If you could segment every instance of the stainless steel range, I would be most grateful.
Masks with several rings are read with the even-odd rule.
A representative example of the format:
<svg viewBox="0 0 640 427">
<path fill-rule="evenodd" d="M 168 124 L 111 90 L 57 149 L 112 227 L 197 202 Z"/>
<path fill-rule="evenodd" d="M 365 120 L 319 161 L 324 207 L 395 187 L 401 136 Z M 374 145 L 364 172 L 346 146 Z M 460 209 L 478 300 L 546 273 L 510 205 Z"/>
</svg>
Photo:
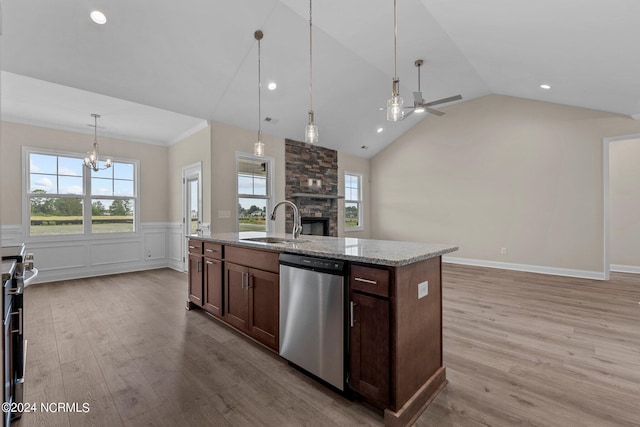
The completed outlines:
<svg viewBox="0 0 640 427">
<path fill-rule="evenodd" d="M 24 319 L 24 311 L 23 294 L 24 288 L 37 276 L 38 272 L 33 266 L 33 256 L 26 253 L 24 245 L 2 247 L 3 316 L 3 402 L 9 403 L 9 409 L 17 409 L 23 400 L 23 389 L 26 354 L 26 342 L 23 329 Z M 3 412 L 3 425 L 8 426 L 10 422 L 20 417 L 22 412 L 16 411 Z"/>
</svg>

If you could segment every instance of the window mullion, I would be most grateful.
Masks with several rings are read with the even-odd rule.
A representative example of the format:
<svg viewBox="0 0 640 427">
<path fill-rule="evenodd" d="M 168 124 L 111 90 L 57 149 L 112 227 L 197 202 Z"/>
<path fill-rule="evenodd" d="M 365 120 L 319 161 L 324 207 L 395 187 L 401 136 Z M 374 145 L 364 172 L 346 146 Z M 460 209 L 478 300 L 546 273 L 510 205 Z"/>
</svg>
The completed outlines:
<svg viewBox="0 0 640 427">
<path fill-rule="evenodd" d="M 91 170 L 85 168 L 83 172 L 83 202 L 84 234 L 91 234 L 91 221 L 92 217 L 91 194 Z"/>
</svg>

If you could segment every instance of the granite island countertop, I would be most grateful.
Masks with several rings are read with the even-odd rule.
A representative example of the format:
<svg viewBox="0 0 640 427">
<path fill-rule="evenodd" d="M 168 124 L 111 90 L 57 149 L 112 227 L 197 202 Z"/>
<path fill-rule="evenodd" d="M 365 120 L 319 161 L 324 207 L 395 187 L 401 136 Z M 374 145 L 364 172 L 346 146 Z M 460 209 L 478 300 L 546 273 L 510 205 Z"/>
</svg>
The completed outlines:
<svg viewBox="0 0 640 427">
<path fill-rule="evenodd" d="M 403 266 L 456 251 L 459 248 L 455 245 L 367 239 L 344 237 L 333 237 L 309 235 L 301 235 L 297 242 L 275 243 L 258 242 L 243 239 L 261 237 L 273 237 L 289 240 L 293 238 L 290 234 L 254 232 L 237 232 L 235 233 L 216 233 L 209 235 L 190 235 L 186 237 L 222 244 L 228 244 L 257 249 L 264 249 L 282 252 L 336 259 L 396 267 Z"/>
</svg>

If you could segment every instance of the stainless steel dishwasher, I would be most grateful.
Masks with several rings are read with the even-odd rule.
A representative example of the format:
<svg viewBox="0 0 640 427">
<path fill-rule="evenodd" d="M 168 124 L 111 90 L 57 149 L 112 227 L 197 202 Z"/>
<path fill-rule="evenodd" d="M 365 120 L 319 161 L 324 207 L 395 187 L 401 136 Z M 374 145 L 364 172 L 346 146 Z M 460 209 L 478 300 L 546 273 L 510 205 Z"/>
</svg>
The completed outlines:
<svg viewBox="0 0 640 427">
<path fill-rule="evenodd" d="M 280 355 L 292 363 L 342 391 L 345 390 L 345 279 L 346 272 L 345 262 L 290 254 L 280 254 L 280 328 L 279 341 Z"/>
</svg>

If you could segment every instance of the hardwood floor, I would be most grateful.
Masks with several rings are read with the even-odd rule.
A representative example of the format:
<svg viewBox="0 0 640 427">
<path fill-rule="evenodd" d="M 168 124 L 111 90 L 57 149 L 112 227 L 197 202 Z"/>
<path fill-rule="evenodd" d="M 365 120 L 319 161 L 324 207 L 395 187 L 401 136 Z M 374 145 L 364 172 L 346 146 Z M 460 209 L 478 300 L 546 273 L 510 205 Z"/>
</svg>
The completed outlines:
<svg viewBox="0 0 640 427">
<path fill-rule="evenodd" d="M 207 426 L 300 425 L 321 426 L 382 425 L 382 416 L 327 389 L 288 366 L 280 358 L 198 311 L 186 311 L 187 275 L 163 268 L 158 270 L 30 286 L 25 291 L 25 336 L 28 340 L 25 402 L 36 402 L 89 402 L 89 413 L 25 413 L 17 426 L 146 426 Z M 418 421 L 417 426 L 639 426 L 640 418 L 640 276 L 614 273 L 610 282 L 604 282 L 444 264 L 444 355 L 449 383 Z"/>
</svg>

